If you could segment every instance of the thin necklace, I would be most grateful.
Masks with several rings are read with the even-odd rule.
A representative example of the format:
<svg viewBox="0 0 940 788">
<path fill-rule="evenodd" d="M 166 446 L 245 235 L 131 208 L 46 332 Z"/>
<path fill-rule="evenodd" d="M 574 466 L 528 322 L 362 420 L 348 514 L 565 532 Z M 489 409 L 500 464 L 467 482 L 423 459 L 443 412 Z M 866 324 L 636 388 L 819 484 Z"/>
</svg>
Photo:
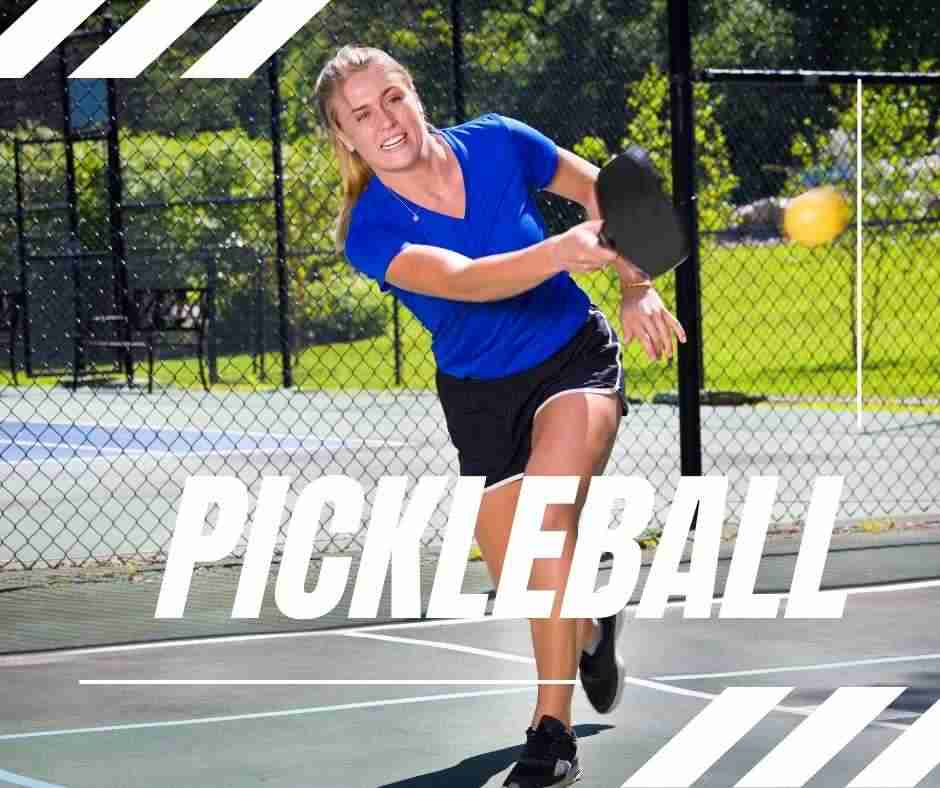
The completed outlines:
<svg viewBox="0 0 940 788">
<path fill-rule="evenodd" d="M 392 189 L 388 187 L 388 190 L 395 198 L 408 212 L 412 216 L 412 220 L 416 223 L 420 221 L 419 215 Z M 437 128 L 430 124 L 427 124 L 431 132 L 440 135 L 443 139 L 443 136 Z M 443 144 L 447 145 L 446 139 Z"/>
<path fill-rule="evenodd" d="M 395 198 L 411 215 L 414 222 L 419 222 L 420 218 L 418 214 L 407 205 L 401 197 L 399 197 L 397 193 L 391 189 L 387 189 Z"/>
</svg>

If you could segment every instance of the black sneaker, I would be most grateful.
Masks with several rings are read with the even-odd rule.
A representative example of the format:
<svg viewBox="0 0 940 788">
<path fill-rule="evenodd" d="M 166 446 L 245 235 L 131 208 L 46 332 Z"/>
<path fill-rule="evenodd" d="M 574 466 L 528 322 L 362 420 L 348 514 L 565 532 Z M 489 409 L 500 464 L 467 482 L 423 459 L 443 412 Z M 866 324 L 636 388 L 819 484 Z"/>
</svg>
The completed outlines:
<svg viewBox="0 0 940 788">
<path fill-rule="evenodd" d="M 620 701 L 624 685 L 624 663 L 617 653 L 616 644 L 626 617 L 625 611 L 621 610 L 617 615 L 604 618 L 598 622 L 602 629 L 600 641 L 592 656 L 582 651 L 579 667 L 581 683 L 592 706 L 600 713 L 605 714 L 614 710 Z"/>
<path fill-rule="evenodd" d="M 577 757 L 577 741 L 573 731 L 568 730 L 562 722 L 551 716 L 543 715 L 537 729 L 528 728 L 527 739 L 522 755 L 503 784 L 504 788 L 561 788 L 572 785 L 581 778 L 582 774 Z"/>
</svg>

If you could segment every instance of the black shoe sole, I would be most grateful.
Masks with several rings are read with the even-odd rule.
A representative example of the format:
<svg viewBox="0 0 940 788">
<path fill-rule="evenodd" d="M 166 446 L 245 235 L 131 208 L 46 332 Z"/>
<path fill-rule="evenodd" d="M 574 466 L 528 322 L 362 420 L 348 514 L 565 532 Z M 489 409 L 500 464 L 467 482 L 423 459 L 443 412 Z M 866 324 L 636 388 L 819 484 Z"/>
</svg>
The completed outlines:
<svg viewBox="0 0 940 788">
<path fill-rule="evenodd" d="M 576 768 L 560 782 L 552 784 L 546 788 L 566 788 L 581 780 L 583 775 L 583 770 L 579 767 Z M 518 783 L 510 783 L 509 788 L 512 788 L 513 785 L 518 785 Z"/>
</svg>

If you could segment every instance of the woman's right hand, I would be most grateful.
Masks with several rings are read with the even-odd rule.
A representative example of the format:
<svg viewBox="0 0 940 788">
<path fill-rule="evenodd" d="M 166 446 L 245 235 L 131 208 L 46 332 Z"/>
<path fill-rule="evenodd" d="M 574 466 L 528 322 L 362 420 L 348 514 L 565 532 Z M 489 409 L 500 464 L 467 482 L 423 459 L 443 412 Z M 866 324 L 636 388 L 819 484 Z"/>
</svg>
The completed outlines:
<svg viewBox="0 0 940 788">
<path fill-rule="evenodd" d="M 551 241 L 553 245 L 552 256 L 561 271 L 567 271 L 571 273 L 586 273 L 602 269 L 619 259 L 616 252 L 602 245 L 599 236 L 603 222 L 602 220 L 590 220 L 574 226 L 565 232 L 553 237 Z"/>
</svg>

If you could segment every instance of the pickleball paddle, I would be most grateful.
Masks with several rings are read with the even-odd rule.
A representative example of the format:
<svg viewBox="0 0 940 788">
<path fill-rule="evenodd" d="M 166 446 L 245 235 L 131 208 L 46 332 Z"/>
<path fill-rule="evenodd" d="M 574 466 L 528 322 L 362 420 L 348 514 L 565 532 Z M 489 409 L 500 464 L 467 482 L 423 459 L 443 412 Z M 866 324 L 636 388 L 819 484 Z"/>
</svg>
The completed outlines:
<svg viewBox="0 0 940 788">
<path fill-rule="evenodd" d="M 645 150 L 635 144 L 606 163 L 600 172 L 595 185 L 597 200 L 603 222 L 600 237 L 603 244 L 614 250 L 653 278 L 663 275 L 682 263 L 689 256 L 689 244 L 684 226 L 663 186 L 662 177 Z"/>
</svg>

